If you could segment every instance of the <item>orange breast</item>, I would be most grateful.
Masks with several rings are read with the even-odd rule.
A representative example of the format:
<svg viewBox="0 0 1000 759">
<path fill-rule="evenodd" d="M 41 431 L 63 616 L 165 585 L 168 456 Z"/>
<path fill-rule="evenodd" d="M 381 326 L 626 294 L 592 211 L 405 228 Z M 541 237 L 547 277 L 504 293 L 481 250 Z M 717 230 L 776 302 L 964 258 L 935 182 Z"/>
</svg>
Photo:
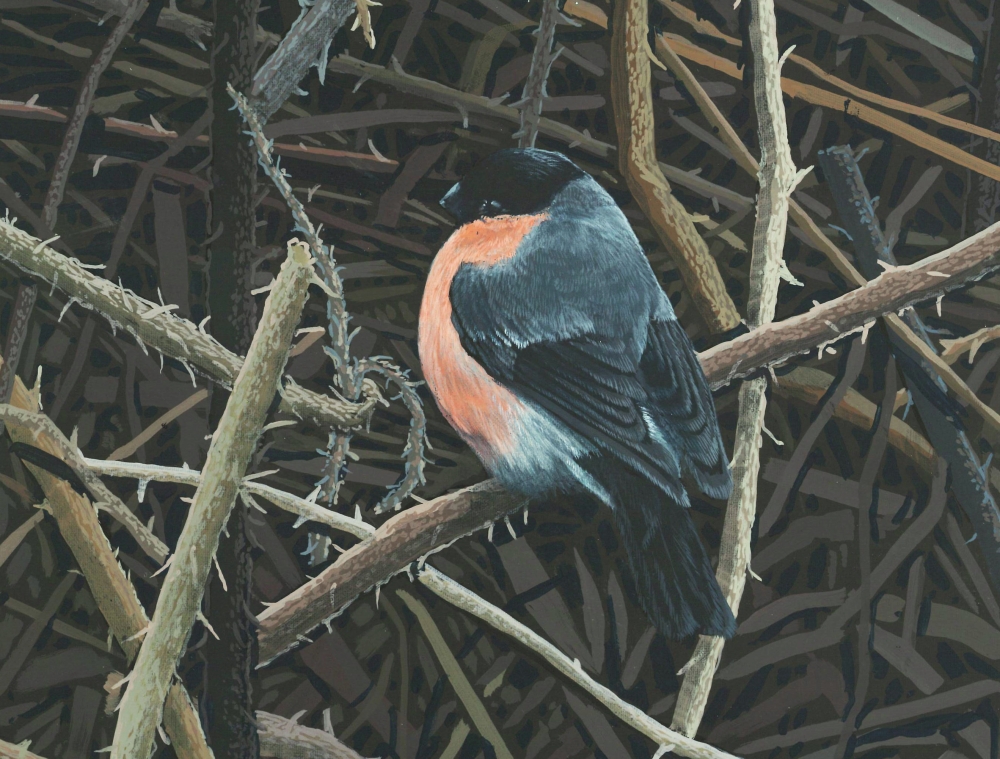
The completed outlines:
<svg viewBox="0 0 1000 759">
<path fill-rule="evenodd" d="M 497 456 L 510 452 L 514 443 L 512 425 L 522 407 L 521 403 L 512 393 L 492 379 L 482 367 L 463 349 L 453 324 L 450 288 L 454 277 L 461 265 L 468 263 L 486 267 L 497 264 L 512 257 L 524 236 L 547 216 L 546 215 L 495 217 L 466 224 L 451 235 L 434 260 L 426 284 L 420 312 L 418 341 L 422 368 L 429 387 L 439 407 L 450 423 L 487 464 Z"/>
</svg>

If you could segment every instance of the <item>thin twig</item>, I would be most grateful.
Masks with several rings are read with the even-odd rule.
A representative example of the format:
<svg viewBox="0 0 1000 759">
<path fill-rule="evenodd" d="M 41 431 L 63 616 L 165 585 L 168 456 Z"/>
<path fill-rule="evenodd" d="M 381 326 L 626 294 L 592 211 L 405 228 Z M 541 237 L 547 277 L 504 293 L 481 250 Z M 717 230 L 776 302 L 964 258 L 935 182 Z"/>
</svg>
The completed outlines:
<svg viewBox="0 0 1000 759">
<path fill-rule="evenodd" d="M 779 53 L 773 0 L 746 0 L 749 5 L 749 36 L 753 59 L 753 86 L 761 149 L 761 158 L 758 175 L 759 189 L 751 260 L 748 326 L 752 331 L 773 321 L 779 286 L 784 268 L 783 249 L 786 234 L 789 196 L 805 172 L 796 173 L 787 136 L 786 120 L 780 82 L 781 57 Z M 716 576 L 734 615 L 738 614 L 750 563 L 750 538 L 757 506 L 757 485 L 760 466 L 760 451 L 766 406 L 767 378 L 759 377 L 744 382 L 739 391 L 739 409 L 733 457 L 733 490 L 727 505 Z M 724 645 L 724 638 L 702 636 L 687 667 L 671 726 L 691 737 L 697 733 Z"/>
<path fill-rule="evenodd" d="M 985 327 L 969 335 L 954 339 L 941 339 L 940 344 L 942 348 L 941 357 L 950 364 L 955 364 L 964 353 L 968 352 L 968 364 L 972 364 L 978 351 L 984 344 L 1000 338 L 1000 326 L 993 326 Z"/>
<path fill-rule="evenodd" d="M 524 85 L 520 104 L 521 112 L 520 129 L 512 135 L 518 139 L 519 148 L 533 148 L 538 134 L 538 124 L 542 111 L 544 99 L 547 95 L 546 84 L 552 64 L 560 52 L 553 53 L 553 42 L 556 24 L 559 16 L 559 5 L 557 0 L 544 0 L 538 29 L 536 42 L 527 79 Z"/>
<path fill-rule="evenodd" d="M 12 311 L 8 329 L 6 345 L 3 355 L 3 363 L 0 367 L 0 404 L 8 402 L 14 385 L 14 380 L 19 365 L 21 353 L 27 336 L 27 329 L 35 303 L 37 295 L 37 286 L 30 284 L 20 284 Z M 0 421 L 0 435 L 3 430 L 3 423 Z"/>
<path fill-rule="evenodd" d="M 376 532 L 374 527 L 358 520 L 321 507 L 310 501 L 252 479 L 244 479 L 241 485 L 249 494 L 264 498 L 284 510 L 297 515 L 301 521 L 307 520 L 327 525 L 333 528 L 356 536 L 364 540 Z M 201 480 L 201 472 L 197 470 L 140 463 L 93 459 L 83 460 L 91 470 L 99 475 L 137 479 L 141 483 L 152 481 L 166 482 L 189 485 L 197 487 Z"/>
<path fill-rule="evenodd" d="M 616 717 L 675 754 L 694 759 L 733 759 L 732 755 L 667 728 L 646 715 L 643 711 L 624 701 L 609 689 L 593 680 L 572 660 L 532 630 L 433 568 L 426 566 L 417 573 L 418 580 L 427 588 L 443 599 L 512 638 L 545 659 L 548 663 L 606 707 Z"/>
<path fill-rule="evenodd" d="M 498 759 L 513 759 L 513 756 L 475 690 L 469 681 L 428 610 L 420 601 L 404 590 L 400 590 L 396 593 L 417 620 L 428 642 L 438 658 L 452 687 L 465 707 L 467 712 L 481 735 L 489 741 Z M 427 569 L 427 573 L 433 573 L 434 569 Z"/>
<path fill-rule="evenodd" d="M 55 229 L 59 205 L 62 201 L 70 171 L 76 156 L 86 119 L 90 111 L 101 78 L 128 32 L 145 11 L 149 0 L 130 0 L 126 9 L 105 42 L 87 73 L 80 88 L 62 145 L 56 159 L 42 211 L 42 219 L 49 228 Z"/>
</svg>

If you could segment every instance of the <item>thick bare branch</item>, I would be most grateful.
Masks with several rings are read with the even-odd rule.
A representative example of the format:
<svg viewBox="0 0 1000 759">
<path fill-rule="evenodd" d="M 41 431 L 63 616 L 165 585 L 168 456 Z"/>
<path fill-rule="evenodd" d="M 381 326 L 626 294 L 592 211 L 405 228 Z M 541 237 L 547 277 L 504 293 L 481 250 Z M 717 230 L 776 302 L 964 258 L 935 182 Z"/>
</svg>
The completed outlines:
<svg viewBox="0 0 1000 759">
<path fill-rule="evenodd" d="M 624 0 L 616 5 L 611 46 L 611 83 L 612 101 L 619 143 L 618 164 L 630 190 L 652 225 L 661 243 L 671 255 L 699 312 L 712 332 L 720 332 L 735 328 L 740 318 L 716 264 L 690 218 L 674 195 L 656 160 L 650 72 L 651 51 L 647 40 L 648 26 L 648 4 L 646 0 Z"/>
<path fill-rule="evenodd" d="M 112 759 L 127 759 L 148 754 L 163 713 L 163 701 L 175 672 L 177 662 L 198 613 L 205 585 L 219 542 L 219 536 L 233 506 L 251 454 L 259 436 L 271 402 L 279 386 L 293 335 L 306 300 L 309 281 L 314 276 L 308 246 L 295 239 L 288 244 L 288 255 L 271 290 L 244 365 L 236 379 L 225 410 L 211 441 L 202 475 L 157 601 L 157 606 L 122 700 L 111 755 Z"/>
<path fill-rule="evenodd" d="M 301 759 L 362 759 L 361 755 L 339 740 L 331 733 L 297 724 L 295 720 L 289 719 L 263 711 L 256 711 L 256 717 L 261 753 L 261 757 L 275 757 Z"/>
<path fill-rule="evenodd" d="M 57 523 L 61 535 L 72 552 L 95 600 L 110 629 L 130 661 L 137 655 L 140 643 L 136 636 L 149 625 L 149 621 L 125 573 L 117 561 L 101 526 L 96 512 L 87 499 L 75 491 L 70 484 L 31 464 L 26 465 L 43 489 L 50 511 Z M 207 744 L 197 715 L 182 685 L 174 684 L 168 693 L 164 713 L 164 725 L 176 753 L 182 759 L 212 759 L 213 755 Z M 8 426 L 8 433 L 15 442 L 30 443 L 53 455 L 59 455 L 60 448 L 42 434 L 36 439 L 32 431 Z M 26 411 L 37 412 L 37 406 L 32 395 L 19 378 L 15 378 L 10 404 Z"/>
<path fill-rule="evenodd" d="M 98 312 L 111 322 L 113 328 L 121 328 L 132 334 L 144 349 L 149 346 L 226 386 L 231 386 L 243 366 L 242 358 L 230 352 L 191 322 L 172 316 L 169 308 L 147 301 L 100 277 L 95 276 L 77 261 L 61 254 L 7 221 L 0 219 L 0 256 L 23 270 L 63 290 L 72 301 Z M 364 400 L 357 404 L 319 395 L 290 382 L 283 390 L 281 409 L 303 418 L 332 427 L 355 427 L 364 424 L 380 397 L 376 384 L 369 382 L 364 387 Z"/>
<path fill-rule="evenodd" d="M 900 310 L 944 295 L 948 292 L 983 277 L 1000 268 L 1000 222 L 950 248 L 908 266 L 890 267 L 881 275 L 867 284 L 828 302 L 816 306 L 806 313 L 768 325 L 703 352 L 700 358 L 710 384 L 717 388 L 766 366 L 781 363 L 792 356 L 834 343 L 853 331 L 859 331 L 878 316 Z M 1000 416 L 988 408 L 983 415 L 991 425 L 1000 428 Z M 966 386 L 961 399 L 983 405 Z"/>
<path fill-rule="evenodd" d="M 414 562 L 430 553 L 443 549 L 456 540 L 478 530 L 486 528 L 502 517 L 527 506 L 527 499 L 504 492 L 493 480 L 480 484 L 407 509 L 384 523 L 369 540 L 352 547 L 315 578 L 267 608 L 258 617 L 260 624 L 258 635 L 262 665 L 303 641 L 309 632 L 343 611 L 357 596 L 385 582 Z"/>
</svg>

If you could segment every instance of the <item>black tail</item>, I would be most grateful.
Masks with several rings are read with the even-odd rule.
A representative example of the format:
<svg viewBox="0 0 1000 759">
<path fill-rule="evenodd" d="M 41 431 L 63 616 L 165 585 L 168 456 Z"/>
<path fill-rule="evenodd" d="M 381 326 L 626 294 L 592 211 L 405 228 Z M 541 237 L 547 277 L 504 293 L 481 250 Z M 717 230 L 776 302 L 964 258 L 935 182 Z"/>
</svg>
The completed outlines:
<svg viewBox="0 0 1000 759">
<path fill-rule="evenodd" d="M 658 631 L 671 639 L 679 640 L 695 633 L 729 638 L 735 633 L 736 621 L 723 595 L 688 510 L 667 496 L 659 487 L 611 457 L 600 457 L 579 462 L 611 496 L 611 504 L 641 605 Z"/>
</svg>

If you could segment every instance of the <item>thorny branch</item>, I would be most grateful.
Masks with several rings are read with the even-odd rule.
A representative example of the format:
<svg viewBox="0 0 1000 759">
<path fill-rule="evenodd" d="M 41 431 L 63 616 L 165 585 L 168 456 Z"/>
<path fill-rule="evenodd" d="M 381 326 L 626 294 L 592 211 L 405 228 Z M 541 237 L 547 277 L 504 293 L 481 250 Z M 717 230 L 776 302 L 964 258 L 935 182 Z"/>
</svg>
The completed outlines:
<svg viewBox="0 0 1000 759">
<path fill-rule="evenodd" d="M 272 141 L 264 136 L 262 126 L 244 97 L 229 86 L 229 91 L 250 127 L 250 134 L 258 150 L 260 164 L 277 188 L 288 206 L 299 230 L 303 233 L 315 260 L 327 298 L 328 328 L 332 345 L 323 348 L 333 362 L 340 391 L 350 400 L 357 401 L 367 373 L 379 374 L 396 386 L 412 420 L 404 452 L 405 468 L 403 478 L 376 508 L 376 513 L 399 509 L 415 488 L 423 484 L 425 430 L 426 424 L 420 400 L 414 385 L 402 370 L 381 358 L 372 358 L 359 362 L 350 357 L 349 315 L 345 302 L 343 286 L 331 249 L 322 240 L 286 179 L 286 173 L 271 160 Z M 328 462 L 324 478 L 317 484 L 330 506 L 336 503 L 344 463 L 349 454 L 350 435 L 343 431 L 333 431 L 327 453 Z"/>
<path fill-rule="evenodd" d="M 780 281 L 787 270 L 783 257 L 790 194 L 806 172 L 796 173 L 788 140 L 785 111 L 781 93 L 780 70 L 784 59 L 779 53 L 773 0 L 747 0 L 749 11 L 749 36 L 753 59 L 753 86 L 761 150 L 761 157 L 758 175 L 759 187 L 750 274 L 750 295 L 748 307 L 748 327 L 753 330 L 773 321 Z M 750 541 L 757 505 L 757 485 L 760 466 L 760 449 L 765 421 L 767 378 L 757 377 L 743 383 L 739 392 L 739 409 L 732 465 L 733 489 L 727 507 L 717 569 L 717 578 L 735 617 L 738 613 L 750 564 Z M 692 737 L 697 733 L 724 645 L 724 638 L 702 636 L 685 673 L 672 723 L 675 728 Z"/>
<path fill-rule="evenodd" d="M 559 5 L 557 0 L 544 0 L 536 42 L 527 79 L 524 86 L 521 101 L 513 106 L 521 108 L 521 127 L 513 136 L 519 139 L 519 148 L 533 148 L 538 134 L 538 124 L 546 95 L 546 84 L 552 64 L 562 50 L 553 52 L 553 40 L 557 21 L 559 17 Z"/>
</svg>

